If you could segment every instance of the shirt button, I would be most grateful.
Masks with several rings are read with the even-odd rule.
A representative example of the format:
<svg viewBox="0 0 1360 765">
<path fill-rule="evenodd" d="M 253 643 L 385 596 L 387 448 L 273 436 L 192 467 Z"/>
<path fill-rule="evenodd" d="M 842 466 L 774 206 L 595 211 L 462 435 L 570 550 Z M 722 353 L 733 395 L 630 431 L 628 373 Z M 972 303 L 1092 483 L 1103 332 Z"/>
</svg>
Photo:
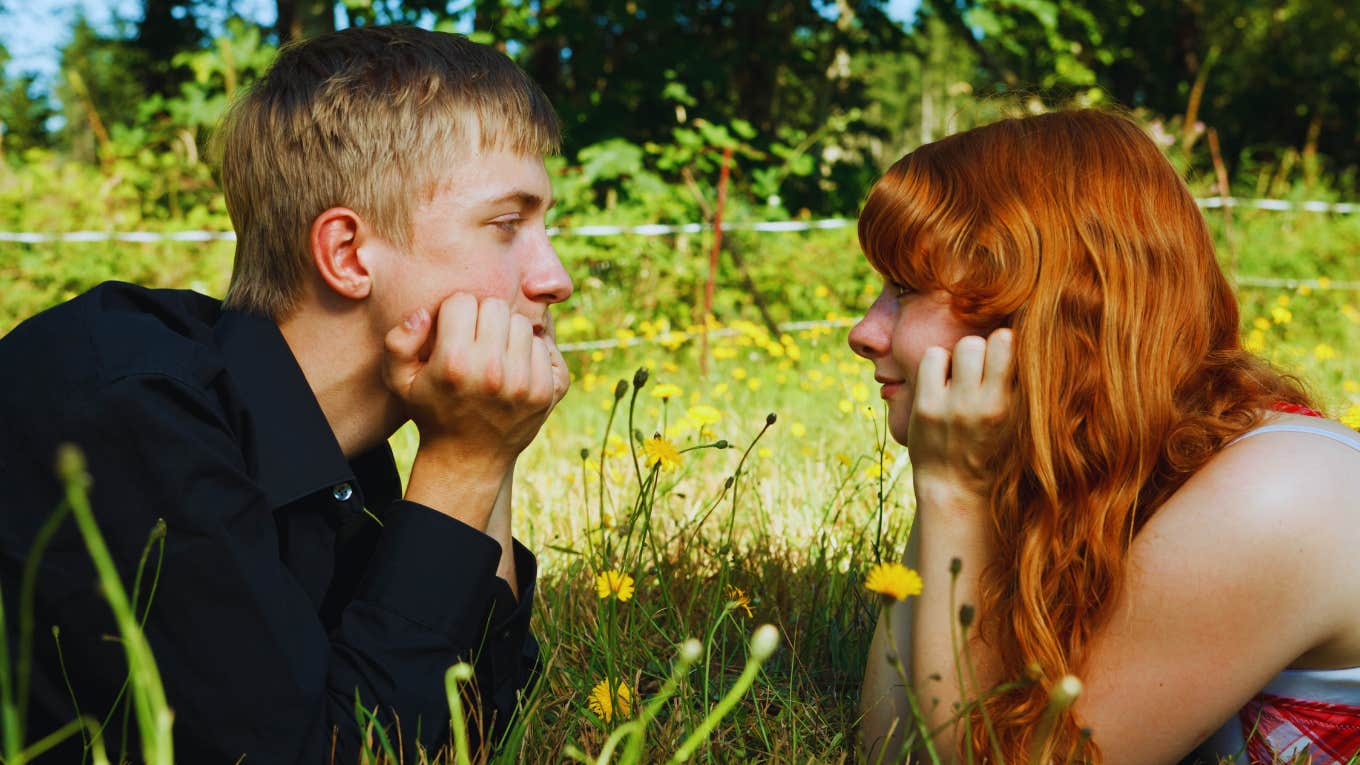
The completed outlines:
<svg viewBox="0 0 1360 765">
<path fill-rule="evenodd" d="M 332 488 L 332 495 L 335 500 L 341 502 L 349 501 L 353 494 L 352 486 L 348 483 L 342 483 Z"/>
</svg>

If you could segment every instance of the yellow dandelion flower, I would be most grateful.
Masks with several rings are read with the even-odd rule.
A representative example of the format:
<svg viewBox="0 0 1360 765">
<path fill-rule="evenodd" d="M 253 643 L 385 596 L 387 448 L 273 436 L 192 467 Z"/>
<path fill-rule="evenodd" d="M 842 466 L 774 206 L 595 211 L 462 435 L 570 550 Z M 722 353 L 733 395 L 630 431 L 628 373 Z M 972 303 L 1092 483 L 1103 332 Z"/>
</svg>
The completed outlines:
<svg viewBox="0 0 1360 765">
<path fill-rule="evenodd" d="M 1281 307 L 1285 307 L 1290 305 L 1291 300 L 1289 294 L 1279 294 L 1276 299 L 1276 304 Z"/>
<path fill-rule="evenodd" d="M 1334 348 L 1327 344 L 1322 343 L 1316 345 L 1313 351 L 1314 357 L 1321 361 L 1330 360 L 1336 358 L 1337 354 Z"/>
<path fill-rule="evenodd" d="M 772 451 L 767 447 L 760 447 L 757 452 L 758 456 L 763 459 L 766 459 L 772 456 Z"/>
<path fill-rule="evenodd" d="M 1353 429 L 1360 430 L 1360 403 L 1349 407 L 1340 417 L 1340 421 L 1347 426 Z"/>
<path fill-rule="evenodd" d="M 604 360 L 605 356 L 604 352 L 600 350 L 596 350 L 591 353 L 591 357 L 592 361 L 600 362 Z"/>
<path fill-rule="evenodd" d="M 1311 295 L 1312 291 L 1311 285 L 1307 284 L 1300 284 L 1297 288 L 1297 292 L 1299 295 L 1306 296 Z"/>
<path fill-rule="evenodd" d="M 1253 322 L 1254 329 L 1255 328 L 1262 331 L 1268 331 L 1271 327 L 1270 321 L 1263 317 L 1256 317 Z"/>
<path fill-rule="evenodd" d="M 687 418 L 697 426 L 700 427 L 707 425 L 715 424 L 721 420 L 722 414 L 719 410 L 711 406 L 701 404 L 690 407 L 687 411 Z"/>
<path fill-rule="evenodd" d="M 746 379 L 748 375 L 747 371 L 741 367 L 736 367 L 731 372 L 732 377 L 737 381 L 741 381 Z"/>
<path fill-rule="evenodd" d="M 1277 305 L 1271 309 L 1272 320 L 1277 324 L 1289 324 L 1292 320 L 1292 312 L 1281 305 Z"/>
<path fill-rule="evenodd" d="M 1262 353 L 1265 349 L 1265 334 L 1259 330 L 1252 330 L 1243 342 L 1244 349 L 1252 353 Z"/>
<path fill-rule="evenodd" d="M 736 348 L 729 346 L 719 346 L 714 348 L 712 352 L 715 359 L 724 360 L 729 360 L 735 358 L 739 354 Z"/>
<path fill-rule="evenodd" d="M 1351 379 L 1347 379 L 1342 381 L 1342 390 L 1348 393 L 1356 393 L 1360 392 L 1360 382 Z"/>
<path fill-rule="evenodd" d="M 845 414 L 849 414 L 853 410 L 854 406 L 852 402 L 848 399 L 841 399 L 838 404 L 838 407 L 841 412 Z"/>
<path fill-rule="evenodd" d="M 869 393 L 867 386 L 861 383 L 856 383 L 851 390 L 851 396 L 854 401 L 861 402 L 868 401 Z"/>
<path fill-rule="evenodd" d="M 790 431 L 793 436 L 797 438 L 801 438 L 805 436 L 807 432 L 806 426 L 799 422 L 793 422 L 790 427 Z"/>
<path fill-rule="evenodd" d="M 661 366 L 662 371 L 669 373 L 675 373 L 679 371 L 679 366 L 670 361 L 664 361 Z"/>
<path fill-rule="evenodd" d="M 565 329 L 574 334 L 584 334 L 593 330 L 595 325 L 588 317 L 579 313 L 573 315 L 565 324 Z"/>
<path fill-rule="evenodd" d="M 683 395 L 683 390 L 674 384 L 665 383 L 656 386 L 651 390 L 650 395 L 655 398 L 668 399 L 673 398 L 677 398 Z"/>
<path fill-rule="evenodd" d="M 864 470 L 864 477 L 867 479 L 876 479 L 882 475 L 882 471 L 878 463 L 872 463 Z"/>
<path fill-rule="evenodd" d="M 646 456 L 645 463 L 648 469 L 659 464 L 662 470 L 667 470 L 679 468 L 683 462 L 681 455 L 671 442 L 661 436 L 657 436 L 644 441 L 643 448 Z"/>
<path fill-rule="evenodd" d="M 751 378 L 746 381 L 748 389 L 754 391 L 758 391 L 762 386 L 762 380 L 759 378 Z"/>
<path fill-rule="evenodd" d="M 814 295 L 819 298 L 826 298 L 831 294 L 830 289 L 825 285 L 817 285 L 814 290 Z"/>
<path fill-rule="evenodd" d="M 923 583 L 918 573 L 902 564 L 894 562 L 876 564 L 868 573 L 865 582 L 866 589 L 879 595 L 886 601 L 897 602 L 914 595 L 922 593 Z"/>
<path fill-rule="evenodd" d="M 1354 323 L 1360 323 L 1360 310 L 1357 310 L 1352 304 L 1348 303 L 1342 305 L 1340 311 L 1347 319 Z"/>
<path fill-rule="evenodd" d="M 606 440 L 605 453 L 610 456 L 619 456 L 628 453 L 628 443 L 621 437 L 611 432 Z"/>
<path fill-rule="evenodd" d="M 753 618 L 753 613 L 750 607 L 750 598 L 739 588 L 729 584 L 725 587 L 730 609 L 741 609 L 745 611 L 747 618 Z"/>
<path fill-rule="evenodd" d="M 729 385 L 724 382 L 723 383 L 719 383 L 714 386 L 711 393 L 714 398 L 720 398 L 725 397 L 729 389 Z"/>
<path fill-rule="evenodd" d="M 596 578 L 596 588 L 599 599 L 615 598 L 621 602 L 626 602 L 632 598 L 635 590 L 634 578 L 628 574 L 615 570 L 610 570 L 598 574 Z"/>
<path fill-rule="evenodd" d="M 609 690 L 609 683 L 603 679 L 592 688 L 588 700 L 588 708 L 607 723 L 611 721 L 616 713 L 621 717 L 626 717 L 632 715 L 632 693 L 623 681 L 618 684 L 615 693 L 611 694 Z"/>
<path fill-rule="evenodd" d="M 1317 280 L 1318 287 L 1324 290 L 1330 288 L 1331 284 L 1331 278 L 1324 276 L 1320 276 Z"/>
</svg>

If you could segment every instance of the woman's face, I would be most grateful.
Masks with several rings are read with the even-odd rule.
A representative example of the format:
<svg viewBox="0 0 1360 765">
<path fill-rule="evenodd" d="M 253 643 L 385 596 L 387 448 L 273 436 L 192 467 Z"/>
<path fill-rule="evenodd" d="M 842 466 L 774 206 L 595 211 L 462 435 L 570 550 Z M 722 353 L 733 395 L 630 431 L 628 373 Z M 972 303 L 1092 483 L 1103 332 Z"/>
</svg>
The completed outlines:
<svg viewBox="0 0 1360 765">
<path fill-rule="evenodd" d="M 937 345 L 951 351 L 959 339 L 979 332 L 958 319 L 950 309 L 948 294 L 942 291 L 919 293 L 888 283 L 883 289 L 863 317 L 849 333 L 849 344 L 854 352 L 874 363 L 874 379 L 882 384 L 881 395 L 889 406 L 889 429 L 896 442 L 906 445 L 919 365 L 926 349 Z"/>
</svg>

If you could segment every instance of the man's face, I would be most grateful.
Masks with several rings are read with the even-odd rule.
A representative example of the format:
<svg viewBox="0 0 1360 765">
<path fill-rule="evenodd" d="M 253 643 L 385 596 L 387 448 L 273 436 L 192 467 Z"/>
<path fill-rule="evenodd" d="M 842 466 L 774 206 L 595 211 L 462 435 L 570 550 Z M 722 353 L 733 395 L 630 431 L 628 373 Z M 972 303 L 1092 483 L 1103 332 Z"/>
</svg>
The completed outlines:
<svg viewBox="0 0 1360 765">
<path fill-rule="evenodd" d="M 571 296 L 574 287 L 546 234 L 545 216 L 553 201 L 550 183 L 542 158 L 499 151 L 464 156 L 451 168 L 441 189 L 428 201 L 416 207 L 412 217 L 412 245 L 408 253 L 390 252 L 374 261 L 373 297 L 377 299 L 374 330 L 380 337 L 421 306 L 434 315 L 444 299 L 456 292 L 468 292 L 481 299 L 493 297 L 507 301 L 512 311 L 531 319 L 537 335 L 551 330 L 548 307 Z"/>
</svg>

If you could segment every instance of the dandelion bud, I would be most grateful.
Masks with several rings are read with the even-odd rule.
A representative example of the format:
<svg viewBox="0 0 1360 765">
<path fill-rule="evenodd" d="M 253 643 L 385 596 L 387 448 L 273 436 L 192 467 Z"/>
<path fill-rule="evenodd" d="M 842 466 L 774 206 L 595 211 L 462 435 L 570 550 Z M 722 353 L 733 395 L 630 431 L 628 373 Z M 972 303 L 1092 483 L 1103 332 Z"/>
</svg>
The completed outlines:
<svg viewBox="0 0 1360 765">
<path fill-rule="evenodd" d="M 965 604 L 960 607 L 958 617 L 960 625 L 966 629 L 973 623 L 975 615 L 975 608 L 970 604 Z"/>
<path fill-rule="evenodd" d="M 636 389 L 641 389 L 646 383 L 649 376 L 649 372 L 647 368 L 643 367 L 637 370 L 633 378 L 633 387 Z"/>
<path fill-rule="evenodd" d="M 474 674 L 472 666 L 465 662 L 461 662 L 450 667 L 447 672 L 448 676 L 459 682 L 465 682 L 471 680 Z"/>
<path fill-rule="evenodd" d="M 734 476 L 728 476 L 725 481 L 724 486 L 724 490 L 730 489 L 734 482 Z"/>
<path fill-rule="evenodd" d="M 1063 676 L 1053 687 L 1050 691 L 1049 696 L 1050 705 L 1062 709 L 1070 708 L 1082 691 L 1083 687 L 1081 681 L 1075 676 L 1069 674 Z"/>
<path fill-rule="evenodd" d="M 753 658 L 758 661 L 764 661 L 777 649 L 779 642 L 779 632 L 773 625 L 767 624 L 756 629 L 752 637 L 750 645 L 750 651 Z"/>
<path fill-rule="evenodd" d="M 681 662 L 685 664 L 692 664 L 699 660 L 702 654 L 702 645 L 697 639 L 689 638 L 679 645 L 678 655 Z"/>
<path fill-rule="evenodd" d="M 582 461 L 587 461 L 589 454 L 589 450 L 586 448 L 582 448 L 580 451 L 580 457 Z"/>
<path fill-rule="evenodd" d="M 961 572 L 962 566 L 962 560 L 958 557 L 953 557 L 950 563 L 949 570 L 952 576 L 957 576 Z"/>
<path fill-rule="evenodd" d="M 724 439 L 720 439 L 714 444 L 715 448 L 720 449 L 727 449 L 730 445 L 728 441 Z"/>
<path fill-rule="evenodd" d="M 614 391 L 614 397 L 616 401 L 622 399 L 627 392 L 628 388 L 628 384 L 626 380 L 619 380 L 616 384 Z"/>
<path fill-rule="evenodd" d="M 777 418 L 776 414 L 772 412 L 767 415 L 766 420 L 766 427 L 771 426 L 775 423 Z"/>
<path fill-rule="evenodd" d="M 63 443 L 58 448 L 56 465 L 58 477 L 65 482 L 78 484 L 82 486 L 89 486 L 89 477 L 86 471 L 86 464 L 83 454 L 76 445 L 69 443 Z"/>
</svg>

